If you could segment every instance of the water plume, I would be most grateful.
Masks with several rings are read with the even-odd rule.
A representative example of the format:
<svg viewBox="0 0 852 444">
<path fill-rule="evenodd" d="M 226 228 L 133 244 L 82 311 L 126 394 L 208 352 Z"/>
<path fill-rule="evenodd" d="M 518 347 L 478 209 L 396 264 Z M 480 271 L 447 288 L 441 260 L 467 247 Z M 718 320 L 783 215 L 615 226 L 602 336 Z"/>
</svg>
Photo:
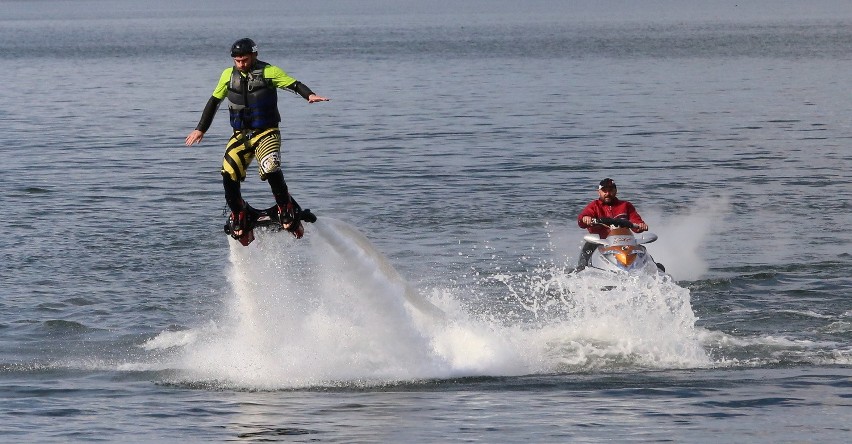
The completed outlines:
<svg viewBox="0 0 852 444">
<path fill-rule="evenodd" d="M 706 357 L 695 339 L 688 291 L 676 286 L 672 281 L 625 281 L 604 293 L 593 277 L 574 274 L 550 265 L 509 275 L 497 275 L 470 288 L 435 288 L 426 293 L 405 280 L 359 231 L 341 221 L 322 217 L 301 241 L 279 233 L 258 232 L 256 241 L 247 248 L 231 241 L 228 272 L 231 290 L 220 319 L 188 333 L 164 332 L 144 345 L 153 352 L 170 346 L 179 350 L 170 366 L 179 368 L 183 378 L 208 385 L 256 389 L 349 385 L 380 385 L 401 381 L 483 375 L 504 376 L 563 371 L 614 370 L 639 367 L 662 368 L 706 365 Z M 469 298 L 496 280 L 506 287 L 482 303 L 494 309 L 486 315 L 470 308 Z M 529 316 L 509 315 L 520 310 Z"/>
</svg>

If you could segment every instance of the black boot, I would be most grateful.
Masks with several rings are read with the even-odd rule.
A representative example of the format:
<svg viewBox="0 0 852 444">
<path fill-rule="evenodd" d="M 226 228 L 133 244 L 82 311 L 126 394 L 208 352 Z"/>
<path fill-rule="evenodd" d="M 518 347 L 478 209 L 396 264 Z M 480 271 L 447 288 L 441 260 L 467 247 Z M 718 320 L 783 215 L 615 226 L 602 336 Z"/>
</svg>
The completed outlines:
<svg viewBox="0 0 852 444">
<path fill-rule="evenodd" d="M 297 215 L 299 208 L 290 195 L 282 172 L 279 170 L 266 175 L 266 179 L 269 183 L 270 187 L 275 198 L 278 209 L 279 222 L 283 229 L 291 233 L 297 238 L 301 238 L 304 233 L 304 229 L 300 221 L 298 220 Z"/>
<path fill-rule="evenodd" d="M 245 233 L 248 227 L 249 223 L 248 219 L 247 206 L 245 202 L 241 197 L 240 188 L 240 183 L 232 180 L 223 174 L 223 184 L 225 191 L 225 196 L 226 202 L 231 211 L 226 230 L 234 239 L 240 239 Z"/>
</svg>

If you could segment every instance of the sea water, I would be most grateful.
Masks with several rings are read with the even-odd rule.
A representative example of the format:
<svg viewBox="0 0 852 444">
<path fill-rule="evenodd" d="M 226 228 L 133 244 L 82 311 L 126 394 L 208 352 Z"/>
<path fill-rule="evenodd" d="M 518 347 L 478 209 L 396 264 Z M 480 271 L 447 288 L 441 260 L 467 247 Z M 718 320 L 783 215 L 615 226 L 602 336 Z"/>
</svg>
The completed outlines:
<svg viewBox="0 0 852 444">
<path fill-rule="evenodd" d="M 270 440 L 352 442 L 524 441 L 847 442 L 852 419 L 850 270 L 852 97 L 846 80 L 852 69 L 852 8 L 845 2 L 414 1 L 316 2 L 310 3 L 77 1 L 2 1 L 0 60 L 8 79 L 0 109 L 4 174 L 0 180 L 6 230 L 0 245 L 5 265 L 0 273 L 0 441 L 183 441 Z M 293 195 L 320 217 L 301 240 L 261 230 L 248 248 L 222 234 L 224 200 L 218 166 L 230 131 L 223 108 L 200 146 L 183 146 L 222 70 L 229 66 L 228 46 L 246 35 L 258 42 L 260 55 L 332 101 L 310 105 L 297 96 L 281 92 L 284 173 Z M 633 201 L 659 240 L 647 247 L 671 276 L 599 279 L 573 272 L 583 234 L 574 221 L 603 177 L 615 178 L 621 198 Z M 251 203 L 271 205 L 271 195 L 252 167 L 242 190 Z"/>
</svg>

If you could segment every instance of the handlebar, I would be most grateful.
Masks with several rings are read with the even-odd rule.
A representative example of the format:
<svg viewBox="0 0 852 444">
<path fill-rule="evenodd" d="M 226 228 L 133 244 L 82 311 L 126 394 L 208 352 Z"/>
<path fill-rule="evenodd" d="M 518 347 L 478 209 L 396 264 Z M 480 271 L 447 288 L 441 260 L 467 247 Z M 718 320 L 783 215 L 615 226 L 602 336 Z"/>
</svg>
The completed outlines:
<svg viewBox="0 0 852 444">
<path fill-rule="evenodd" d="M 637 228 L 633 223 L 626 219 L 618 218 L 593 218 L 591 225 L 601 225 L 612 226 L 622 228 Z"/>
</svg>

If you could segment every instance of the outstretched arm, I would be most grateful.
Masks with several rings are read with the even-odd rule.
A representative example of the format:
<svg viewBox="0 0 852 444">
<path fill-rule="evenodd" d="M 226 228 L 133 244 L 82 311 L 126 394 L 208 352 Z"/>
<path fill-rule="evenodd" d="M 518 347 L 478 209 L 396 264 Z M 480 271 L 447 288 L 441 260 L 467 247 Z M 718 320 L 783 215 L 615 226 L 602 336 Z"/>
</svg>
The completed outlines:
<svg viewBox="0 0 852 444">
<path fill-rule="evenodd" d="M 205 133 L 209 128 L 218 109 L 219 105 L 222 101 L 214 96 L 211 96 L 206 105 L 202 114 L 202 116 L 195 130 L 192 131 L 187 137 L 185 143 L 188 146 L 201 142 Z"/>
<path fill-rule="evenodd" d="M 310 88 L 298 81 L 296 81 L 287 87 L 301 96 L 306 99 L 310 103 L 320 102 L 325 101 L 329 101 L 329 99 L 318 95 L 313 92 Z"/>
</svg>

